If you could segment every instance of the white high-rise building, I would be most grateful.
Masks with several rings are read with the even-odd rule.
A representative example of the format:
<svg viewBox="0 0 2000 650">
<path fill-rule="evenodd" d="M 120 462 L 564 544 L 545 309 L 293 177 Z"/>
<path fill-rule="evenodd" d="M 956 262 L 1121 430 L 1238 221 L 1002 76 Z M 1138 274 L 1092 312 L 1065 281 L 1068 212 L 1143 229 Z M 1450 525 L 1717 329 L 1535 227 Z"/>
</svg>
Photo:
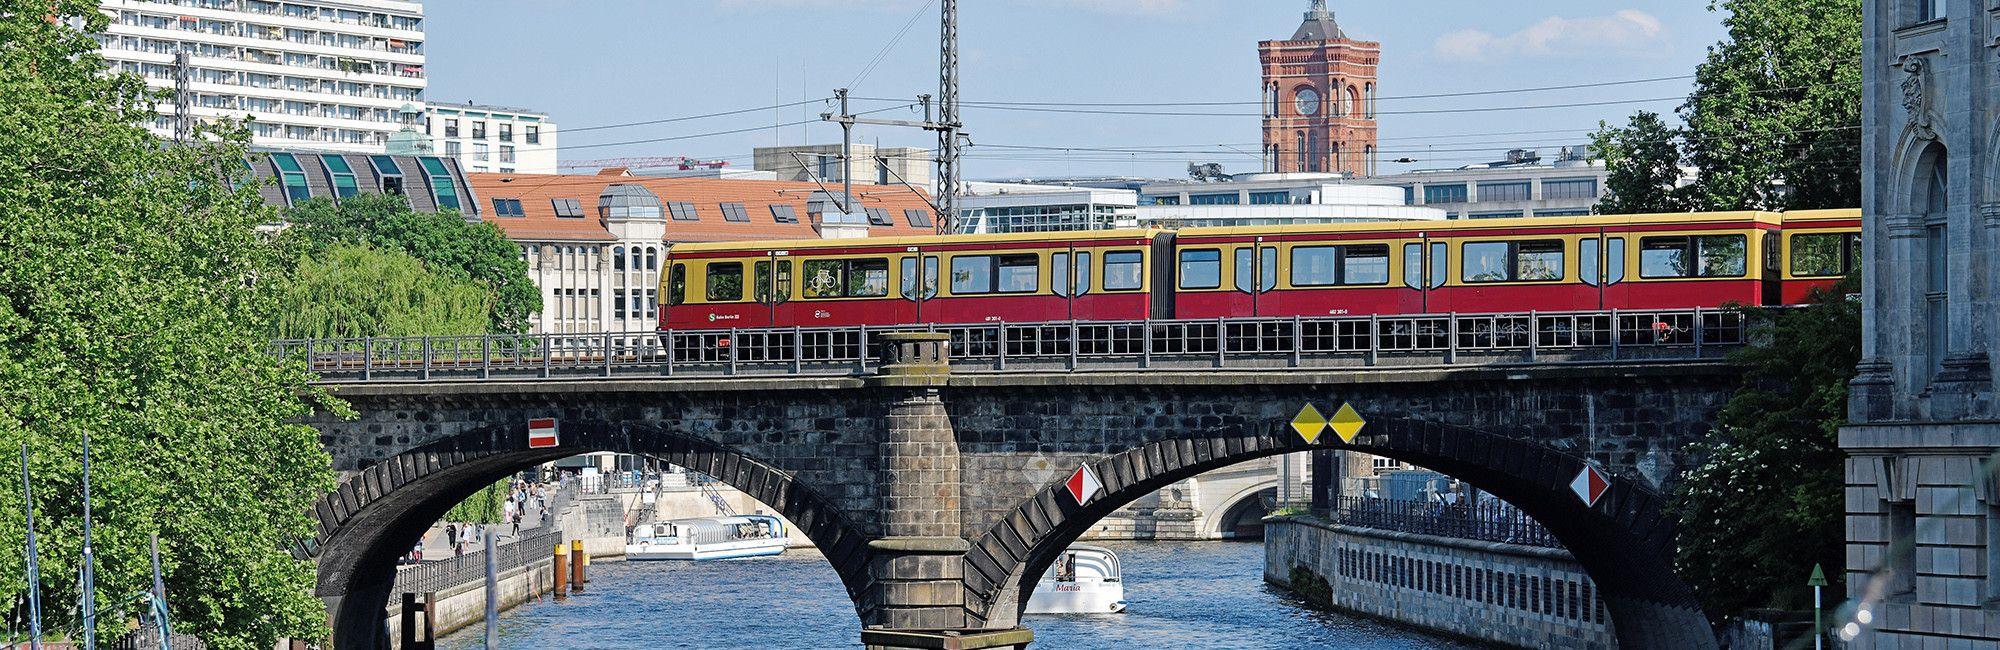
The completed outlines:
<svg viewBox="0 0 2000 650">
<path fill-rule="evenodd" d="M 437 102 L 430 104 L 426 132 L 432 142 L 437 144 L 431 152 L 456 159 L 469 171 L 532 174 L 555 174 L 559 172 L 557 126 L 546 113 L 526 109 L 464 103 Z"/>
<path fill-rule="evenodd" d="M 407 126 L 418 127 L 424 109 L 425 73 L 423 6 L 419 1 L 392 0 L 103 0 L 101 9 L 112 18 L 100 49 L 114 68 L 143 76 L 152 87 L 173 88 L 175 52 L 189 53 L 190 113 L 198 119 L 251 117 L 255 145 L 378 153 L 388 150 L 392 137 Z M 152 130 L 166 137 L 173 134 L 172 103 L 162 104 Z M 414 131 L 405 135 L 416 147 L 423 138 Z"/>
</svg>

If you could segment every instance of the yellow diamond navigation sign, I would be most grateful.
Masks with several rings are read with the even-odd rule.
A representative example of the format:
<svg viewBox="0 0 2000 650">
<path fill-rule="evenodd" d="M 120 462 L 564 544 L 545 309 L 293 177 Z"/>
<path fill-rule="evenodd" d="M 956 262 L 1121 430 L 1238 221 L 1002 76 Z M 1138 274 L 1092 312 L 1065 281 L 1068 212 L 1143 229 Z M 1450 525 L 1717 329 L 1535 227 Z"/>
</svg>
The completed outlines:
<svg viewBox="0 0 2000 650">
<path fill-rule="evenodd" d="M 1344 442 L 1351 443 L 1365 425 L 1365 421 L 1351 405 L 1344 403 L 1334 416 L 1327 423 L 1340 437 Z"/>
<path fill-rule="evenodd" d="M 1327 420 L 1313 404 L 1307 403 L 1291 422 L 1291 427 L 1309 444 L 1313 444 L 1327 426 Z"/>
</svg>

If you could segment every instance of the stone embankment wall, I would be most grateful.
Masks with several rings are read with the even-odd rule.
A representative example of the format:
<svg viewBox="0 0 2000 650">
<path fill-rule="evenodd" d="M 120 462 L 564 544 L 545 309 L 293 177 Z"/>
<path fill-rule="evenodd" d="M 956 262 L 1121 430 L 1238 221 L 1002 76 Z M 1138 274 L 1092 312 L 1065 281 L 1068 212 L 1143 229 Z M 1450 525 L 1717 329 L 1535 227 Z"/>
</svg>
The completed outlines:
<svg viewBox="0 0 2000 650">
<path fill-rule="evenodd" d="M 1474 541 L 1335 525 L 1304 517 L 1282 517 L 1265 521 L 1265 580 L 1289 589 L 1319 605 L 1388 620 L 1457 637 L 1527 648 L 1612 648 L 1617 646 L 1610 621 L 1593 583 L 1566 550 Z"/>
<path fill-rule="evenodd" d="M 436 593 L 435 615 L 436 633 L 439 638 L 451 632 L 483 623 L 485 603 L 484 580 L 456 585 Z M 552 555 L 500 573 L 498 577 L 499 609 L 504 612 L 519 605 L 549 597 L 554 585 Z M 388 626 L 392 647 L 400 647 L 402 638 L 400 608 L 401 602 L 399 597 L 389 605 Z"/>
</svg>

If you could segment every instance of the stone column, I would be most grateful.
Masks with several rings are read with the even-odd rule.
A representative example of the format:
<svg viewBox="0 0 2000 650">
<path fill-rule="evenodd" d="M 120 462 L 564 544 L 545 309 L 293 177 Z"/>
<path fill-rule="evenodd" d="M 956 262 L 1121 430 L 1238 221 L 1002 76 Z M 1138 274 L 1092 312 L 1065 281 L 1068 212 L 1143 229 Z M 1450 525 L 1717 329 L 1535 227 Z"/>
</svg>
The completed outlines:
<svg viewBox="0 0 2000 650">
<path fill-rule="evenodd" d="M 871 382 L 888 402 L 885 434 L 879 449 L 878 487 L 884 501 L 880 515 L 884 536 L 869 543 L 874 558 L 869 569 L 875 580 L 864 595 L 864 611 L 872 611 L 861 638 L 868 649 L 939 648 L 1025 648 L 1033 634 L 1022 628 L 986 630 L 968 616 L 963 578 L 964 554 L 972 547 L 961 535 L 962 485 L 960 455 L 955 433 L 939 391 L 949 380 L 949 335 L 932 333 L 889 333 L 881 336 L 883 364 Z"/>
</svg>

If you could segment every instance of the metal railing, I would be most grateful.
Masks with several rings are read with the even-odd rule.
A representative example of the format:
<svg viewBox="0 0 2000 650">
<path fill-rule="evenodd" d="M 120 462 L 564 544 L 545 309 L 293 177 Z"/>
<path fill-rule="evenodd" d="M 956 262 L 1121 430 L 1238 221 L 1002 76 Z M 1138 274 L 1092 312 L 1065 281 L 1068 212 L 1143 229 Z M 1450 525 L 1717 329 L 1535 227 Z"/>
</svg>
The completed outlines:
<svg viewBox="0 0 2000 650">
<path fill-rule="evenodd" d="M 1342 525 L 1453 538 L 1555 548 L 1563 547 L 1543 526 L 1510 505 L 1499 503 L 1467 504 L 1452 505 L 1434 502 L 1358 497 L 1338 497 L 1328 516 L 1330 522 Z"/>
<path fill-rule="evenodd" d="M 849 376 L 868 373 L 877 360 L 874 342 L 884 332 L 930 331 L 950 334 L 953 372 L 970 373 L 1045 371 L 1323 368 L 1651 360 L 1712 359 L 1747 341 L 1745 315 L 1733 310 L 1691 309 L 1687 310 L 1556 312 L 1374 316 L 955 324 L 889 327 L 779 328 L 275 341 L 272 353 L 303 360 L 327 382 L 507 379 L 555 379 L 762 376 Z"/>
<path fill-rule="evenodd" d="M 455 557 L 398 568 L 393 593 L 421 593 L 442 591 L 465 584 L 480 582 L 485 579 L 485 553 L 484 548 Z M 563 539 L 562 531 L 550 528 L 538 533 L 527 535 L 513 542 L 496 546 L 497 571 L 506 572 L 551 556 L 555 545 Z"/>
</svg>

